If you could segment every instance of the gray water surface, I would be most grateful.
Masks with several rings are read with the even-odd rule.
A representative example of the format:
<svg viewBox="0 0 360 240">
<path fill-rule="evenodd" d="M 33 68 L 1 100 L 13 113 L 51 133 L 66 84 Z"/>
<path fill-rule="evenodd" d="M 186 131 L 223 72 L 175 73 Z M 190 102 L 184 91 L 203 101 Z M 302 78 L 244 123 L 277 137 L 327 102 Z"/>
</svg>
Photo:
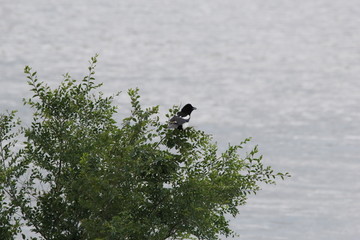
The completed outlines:
<svg viewBox="0 0 360 240">
<path fill-rule="evenodd" d="M 100 53 L 96 76 L 98 81 L 104 82 L 103 92 L 107 94 L 124 91 L 116 101 L 125 112 L 129 106 L 125 91 L 133 87 L 140 87 L 143 106 L 160 105 L 162 114 L 174 104 L 191 103 L 198 108 L 191 120 L 192 126 L 210 132 L 223 149 L 228 142 L 236 144 L 247 137 L 253 137 L 252 144 L 258 144 L 266 162 L 277 170 L 290 172 L 293 177 L 275 186 L 263 186 L 263 191 L 249 199 L 248 204 L 240 208 L 241 214 L 235 219 L 231 219 L 231 225 L 243 240 L 307 239 L 326 240 L 346 239 L 357 240 L 360 234 L 360 164 L 359 160 L 360 150 L 359 106 L 360 94 L 360 2 L 355 0 L 306 0 L 300 1 L 280 0 L 276 1 L 258 0 L 154 0 L 119 1 L 113 0 L 20 1 L 0 0 L 0 110 L 18 109 L 25 122 L 30 120 L 30 111 L 22 105 L 21 98 L 31 96 L 22 70 L 26 64 L 39 72 L 39 78 L 54 86 L 62 80 L 61 75 L 68 72 L 75 78 L 80 79 L 87 73 L 87 60 L 96 53 Z"/>
</svg>

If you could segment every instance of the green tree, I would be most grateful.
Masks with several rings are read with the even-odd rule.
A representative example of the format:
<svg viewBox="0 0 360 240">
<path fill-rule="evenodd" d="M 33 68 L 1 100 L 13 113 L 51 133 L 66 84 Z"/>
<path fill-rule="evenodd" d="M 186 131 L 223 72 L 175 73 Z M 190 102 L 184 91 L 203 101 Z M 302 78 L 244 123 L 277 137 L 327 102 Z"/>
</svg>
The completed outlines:
<svg viewBox="0 0 360 240">
<path fill-rule="evenodd" d="M 37 73 L 26 67 L 25 71 L 34 96 L 23 101 L 34 109 L 34 116 L 31 126 L 24 129 L 25 141 L 24 146 L 15 157 L 3 157 L 3 162 L 15 162 L 17 166 L 11 175 L 11 183 L 7 180 L 2 180 L 2 184 L 12 191 L 3 192 L 2 204 L 5 198 L 11 199 L 9 209 L 16 209 L 1 216 L 12 216 L 18 207 L 23 220 L 42 239 L 125 239 L 129 240 L 150 239 L 218 239 L 219 233 L 230 237 L 233 233 L 224 215 L 230 214 L 235 217 L 239 212 L 238 206 L 245 204 L 248 195 L 260 191 L 259 182 L 271 184 L 275 183 L 274 179 L 288 177 L 287 173 L 274 173 L 271 167 L 263 165 L 256 145 L 246 156 L 240 157 L 240 151 L 249 138 L 237 145 L 230 145 L 227 150 L 221 153 L 209 134 L 193 128 L 181 130 L 167 128 L 167 123 L 160 122 L 158 114 L 159 106 L 142 109 L 138 89 L 130 89 L 128 93 L 131 101 L 132 109 L 130 116 L 117 123 L 113 116 L 118 110 L 113 104 L 114 96 L 106 97 L 98 90 L 101 84 L 95 84 L 94 73 L 97 55 L 90 60 L 89 73 L 80 83 L 65 73 L 63 82 L 55 89 L 38 80 Z M 169 110 L 167 118 L 177 112 L 179 108 L 175 107 Z M 15 235 L 19 228 L 7 231 Z M 9 163 L 1 174 L 8 169 Z M 2 120 L 2 124 L 10 121 Z"/>
<path fill-rule="evenodd" d="M 16 204 L 11 204 L 9 196 L 13 196 L 16 192 L 17 177 L 19 176 L 17 163 L 20 153 L 15 148 L 17 141 L 16 139 L 20 132 L 15 130 L 20 124 L 19 120 L 15 120 L 15 112 L 8 112 L 5 114 L 1 114 L 0 117 L 0 233 L 1 239 L 7 240 L 8 239 L 13 239 L 16 234 L 20 232 L 20 223 L 19 218 L 16 217 L 17 210 Z"/>
</svg>

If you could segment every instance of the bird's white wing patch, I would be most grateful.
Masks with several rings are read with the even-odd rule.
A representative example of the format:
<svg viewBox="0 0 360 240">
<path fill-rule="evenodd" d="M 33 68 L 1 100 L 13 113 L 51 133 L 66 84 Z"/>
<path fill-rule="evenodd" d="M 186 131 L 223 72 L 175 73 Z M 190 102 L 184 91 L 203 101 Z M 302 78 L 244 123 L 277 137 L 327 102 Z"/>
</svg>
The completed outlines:
<svg viewBox="0 0 360 240">
<path fill-rule="evenodd" d="M 174 116 L 170 119 L 168 123 L 169 123 L 168 126 L 170 128 L 177 128 L 179 126 L 184 124 L 185 123 L 189 122 L 190 118 L 190 116 L 188 115 L 184 117 L 176 116 Z"/>
<path fill-rule="evenodd" d="M 181 117 L 181 118 L 187 122 L 190 120 L 190 115 L 185 115 L 187 116 Z"/>
</svg>

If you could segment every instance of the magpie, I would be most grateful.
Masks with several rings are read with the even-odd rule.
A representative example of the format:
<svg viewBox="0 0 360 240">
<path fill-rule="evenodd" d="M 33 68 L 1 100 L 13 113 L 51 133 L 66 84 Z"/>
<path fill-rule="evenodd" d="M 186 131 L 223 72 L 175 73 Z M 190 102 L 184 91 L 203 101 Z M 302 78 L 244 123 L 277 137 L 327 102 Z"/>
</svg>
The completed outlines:
<svg viewBox="0 0 360 240">
<path fill-rule="evenodd" d="M 191 114 L 193 110 L 196 110 L 196 107 L 194 107 L 190 104 L 186 104 L 181 110 L 180 112 L 179 112 L 169 120 L 168 128 L 176 128 L 180 130 L 183 130 L 183 124 L 189 122 L 190 120 Z"/>
</svg>

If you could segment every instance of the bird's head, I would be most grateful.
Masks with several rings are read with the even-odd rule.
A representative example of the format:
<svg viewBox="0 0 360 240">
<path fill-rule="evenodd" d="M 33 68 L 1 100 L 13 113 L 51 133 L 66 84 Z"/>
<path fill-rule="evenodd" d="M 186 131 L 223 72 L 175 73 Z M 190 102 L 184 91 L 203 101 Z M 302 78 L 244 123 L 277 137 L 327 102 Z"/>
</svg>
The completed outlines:
<svg viewBox="0 0 360 240">
<path fill-rule="evenodd" d="M 181 112 L 187 115 L 190 115 L 192 111 L 198 109 L 190 104 L 186 104 L 181 110 Z"/>
</svg>

